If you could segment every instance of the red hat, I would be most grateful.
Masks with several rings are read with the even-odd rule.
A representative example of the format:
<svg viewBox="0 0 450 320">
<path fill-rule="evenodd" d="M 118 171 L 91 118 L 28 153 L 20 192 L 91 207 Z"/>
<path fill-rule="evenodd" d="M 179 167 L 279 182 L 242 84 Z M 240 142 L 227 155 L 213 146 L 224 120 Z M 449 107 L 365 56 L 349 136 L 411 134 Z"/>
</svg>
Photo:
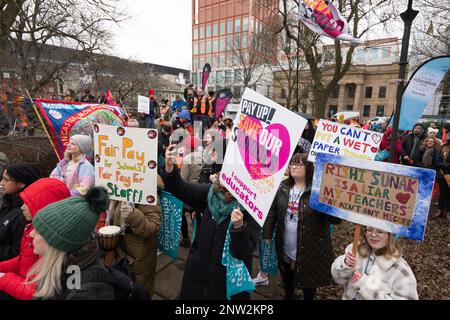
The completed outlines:
<svg viewBox="0 0 450 320">
<path fill-rule="evenodd" d="M 155 93 L 156 92 L 152 89 L 151 88 L 148 92 L 149 95 L 154 95 Z"/>
<path fill-rule="evenodd" d="M 64 182 L 54 178 L 42 178 L 33 183 L 20 193 L 20 196 L 23 201 L 28 207 L 31 214 L 33 218 L 39 210 L 43 208 L 52 203 L 62 200 L 71 196 L 70 191 L 67 187 Z"/>
</svg>

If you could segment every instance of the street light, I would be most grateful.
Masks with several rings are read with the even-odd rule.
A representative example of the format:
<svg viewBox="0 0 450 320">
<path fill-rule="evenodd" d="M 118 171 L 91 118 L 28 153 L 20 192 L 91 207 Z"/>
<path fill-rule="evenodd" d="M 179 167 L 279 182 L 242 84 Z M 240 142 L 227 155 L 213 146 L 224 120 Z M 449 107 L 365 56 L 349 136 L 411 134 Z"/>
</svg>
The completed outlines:
<svg viewBox="0 0 450 320">
<path fill-rule="evenodd" d="M 400 15 L 404 23 L 404 32 L 402 42 L 402 46 L 400 59 L 399 64 L 400 65 L 399 72 L 396 100 L 396 107 L 394 115 L 394 121 L 391 139 L 390 148 L 390 155 L 389 160 L 391 163 L 394 162 L 395 151 L 397 142 L 399 122 L 400 118 L 401 105 L 404 88 L 404 82 L 406 74 L 406 67 L 408 63 L 408 52 L 410 36 L 411 29 L 412 23 L 419 11 L 412 9 L 413 0 L 408 0 L 408 6 L 407 10 Z"/>
</svg>

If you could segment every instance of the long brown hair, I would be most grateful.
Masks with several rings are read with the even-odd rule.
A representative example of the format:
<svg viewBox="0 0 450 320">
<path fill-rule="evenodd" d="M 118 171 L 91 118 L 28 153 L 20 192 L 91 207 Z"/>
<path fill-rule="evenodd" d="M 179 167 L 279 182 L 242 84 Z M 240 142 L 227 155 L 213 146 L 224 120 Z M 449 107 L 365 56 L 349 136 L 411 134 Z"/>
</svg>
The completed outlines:
<svg viewBox="0 0 450 320">
<path fill-rule="evenodd" d="M 377 256 L 383 256 L 387 259 L 394 257 L 399 258 L 402 254 L 402 250 L 398 243 L 393 234 L 388 233 L 388 243 L 385 247 L 373 252 Z M 365 233 L 363 231 L 363 236 L 358 246 L 358 253 L 363 257 L 370 256 L 371 248 L 367 241 Z"/>
<path fill-rule="evenodd" d="M 305 178 L 306 186 L 311 186 L 312 184 L 313 177 L 314 173 L 314 167 L 313 163 L 307 161 L 308 155 L 308 153 L 297 153 L 293 155 L 291 159 L 290 164 L 295 163 L 300 163 L 305 165 Z M 291 187 L 295 185 L 295 181 L 291 175 L 290 170 L 289 168 L 289 186 Z"/>
</svg>

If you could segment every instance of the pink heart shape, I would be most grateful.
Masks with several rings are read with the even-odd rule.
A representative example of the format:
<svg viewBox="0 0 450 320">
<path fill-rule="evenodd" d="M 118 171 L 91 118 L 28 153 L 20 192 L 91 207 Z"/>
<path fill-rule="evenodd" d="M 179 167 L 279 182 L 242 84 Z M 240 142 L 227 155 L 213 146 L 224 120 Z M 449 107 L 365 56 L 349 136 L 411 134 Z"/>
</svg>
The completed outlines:
<svg viewBox="0 0 450 320">
<path fill-rule="evenodd" d="M 380 142 L 382 137 L 380 135 L 374 134 L 372 136 L 372 141 L 373 139 L 374 143 L 378 144 L 376 143 Z"/>
<path fill-rule="evenodd" d="M 258 129 L 253 135 L 250 131 L 247 135 L 243 130 L 238 130 L 236 143 L 238 144 L 239 152 L 246 168 L 252 179 L 259 180 L 273 175 L 281 169 L 289 159 L 290 149 L 290 138 L 288 130 L 283 125 L 278 123 L 272 124 L 263 129 L 261 127 L 261 121 L 254 119 L 250 119 Z M 258 141 L 266 142 L 262 145 Z"/>
</svg>

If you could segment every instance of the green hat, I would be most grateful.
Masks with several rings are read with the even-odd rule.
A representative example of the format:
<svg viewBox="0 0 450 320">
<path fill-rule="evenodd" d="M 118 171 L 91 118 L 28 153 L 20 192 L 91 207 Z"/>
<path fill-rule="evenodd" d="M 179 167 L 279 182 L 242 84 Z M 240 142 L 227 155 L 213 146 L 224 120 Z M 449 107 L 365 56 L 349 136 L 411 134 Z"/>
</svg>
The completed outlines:
<svg viewBox="0 0 450 320">
<path fill-rule="evenodd" d="M 49 246 L 64 252 L 72 252 L 78 250 L 88 242 L 93 231 L 100 217 L 100 213 L 106 211 L 107 207 L 108 195 L 105 189 L 96 187 L 89 190 L 85 197 L 71 197 L 51 204 L 40 210 L 33 219 L 32 223 L 37 232 L 43 237 Z"/>
</svg>

